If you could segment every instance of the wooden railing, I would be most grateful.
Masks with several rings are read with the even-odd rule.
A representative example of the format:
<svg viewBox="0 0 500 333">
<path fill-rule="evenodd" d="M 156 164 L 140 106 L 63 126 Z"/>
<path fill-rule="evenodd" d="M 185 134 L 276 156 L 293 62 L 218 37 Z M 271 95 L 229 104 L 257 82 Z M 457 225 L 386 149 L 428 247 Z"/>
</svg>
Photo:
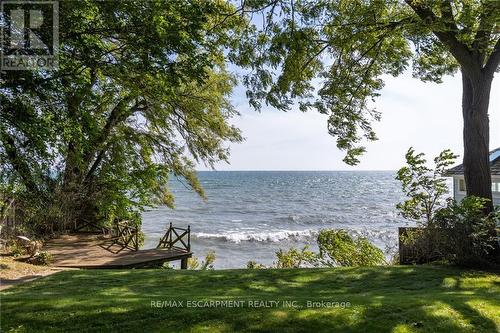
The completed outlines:
<svg viewBox="0 0 500 333">
<path fill-rule="evenodd" d="M 115 224 L 113 228 L 108 228 L 107 230 L 111 236 L 110 241 L 112 242 L 105 248 L 108 250 L 113 252 L 118 253 L 125 249 L 135 251 L 139 251 L 139 228 L 131 225 L 129 221 L 120 221 Z M 120 248 L 117 250 L 112 250 L 113 245 Z"/>
<path fill-rule="evenodd" d="M 105 227 L 101 227 L 96 220 L 90 220 L 88 221 L 81 221 L 81 223 L 77 225 L 75 223 L 73 230 L 73 232 L 82 233 L 86 232 L 90 233 L 101 232 L 105 233 L 107 232 L 111 232 L 112 228 Z"/>
<path fill-rule="evenodd" d="M 185 228 L 173 227 L 171 222 L 164 236 L 160 240 L 156 248 L 161 248 L 174 249 L 183 251 L 190 252 L 190 226 L 188 226 L 186 230 Z"/>
</svg>

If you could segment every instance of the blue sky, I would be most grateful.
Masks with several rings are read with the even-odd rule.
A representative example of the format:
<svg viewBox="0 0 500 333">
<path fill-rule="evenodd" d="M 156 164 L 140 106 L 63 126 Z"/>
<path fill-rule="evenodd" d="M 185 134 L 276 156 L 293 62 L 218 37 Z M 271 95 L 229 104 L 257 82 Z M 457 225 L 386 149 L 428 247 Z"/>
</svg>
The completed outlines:
<svg viewBox="0 0 500 333">
<path fill-rule="evenodd" d="M 387 77 L 385 86 L 375 104 L 378 110 L 382 112 L 382 120 L 374 126 L 380 140 L 366 144 L 367 153 L 361 157 L 361 163 L 353 168 L 341 162 L 344 154 L 335 147 L 335 139 L 328 134 L 326 124 L 326 116 L 313 111 L 305 113 L 295 110 L 286 113 L 269 108 L 265 108 L 259 113 L 250 108 L 245 98 L 244 88 L 238 87 L 233 94 L 233 103 L 241 115 L 231 121 L 242 130 L 245 141 L 239 144 L 231 144 L 230 164 L 220 163 L 216 165 L 216 170 L 396 170 L 404 164 L 404 154 L 410 146 L 433 157 L 443 149 L 449 148 L 458 154 L 462 154 L 461 80 L 460 75 L 445 78 L 443 84 L 425 83 L 413 78 L 408 73 L 397 78 Z M 497 75 L 493 83 L 490 104 L 490 148 L 500 147 L 500 79 Z M 207 170 L 205 166 L 199 165 L 198 170 Z"/>
</svg>

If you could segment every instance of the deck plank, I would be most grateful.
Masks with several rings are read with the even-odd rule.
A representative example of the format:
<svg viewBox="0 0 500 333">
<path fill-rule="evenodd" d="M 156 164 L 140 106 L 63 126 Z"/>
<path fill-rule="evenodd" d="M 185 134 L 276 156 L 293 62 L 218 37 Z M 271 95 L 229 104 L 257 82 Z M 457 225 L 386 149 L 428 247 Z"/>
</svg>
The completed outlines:
<svg viewBox="0 0 500 333">
<path fill-rule="evenodd" d="M 119 248 L 113 247 L 109 251 L 104 248 L 110 243 L 102 236 L 95 234 L 74 234 L 70 235 L 64 235 L 58 238 L 50 240 L 44 244 L 43 250 L 52 254 L 53 258 L 52 266 L 62 267 L 85 268 L 126 268 L 147 266 L 175 260 L 179 260 L 191 257 L 193 253 L 177 249 L 148 249 L 136 251 L 131 251 L 126 249 L 116 254 Z"/>
</svg>

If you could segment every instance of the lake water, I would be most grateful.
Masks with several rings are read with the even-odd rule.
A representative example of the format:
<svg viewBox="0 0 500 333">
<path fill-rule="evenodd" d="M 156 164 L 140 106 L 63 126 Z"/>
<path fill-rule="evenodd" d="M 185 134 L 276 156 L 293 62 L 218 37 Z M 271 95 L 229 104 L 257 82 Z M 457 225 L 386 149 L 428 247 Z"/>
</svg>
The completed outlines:
<svg viewBox="0 0 500 333">
<path fill-rule="evenodd" d="M 361 172 L 334 171 L 330 172 L 260 171 L 206 171 L 198 174 L 207 195 L 207 202 L 203 200 L 177 180 L 171 180 L 171 187 L 176 199 L 176 209 L 161 207 L 143 213 L 143 230 L 146 236 L 145 248 L 155 247 L 170 222 L 179 227 L 192 226 L 192 250 L 201 260 L 210 249 L 216 252 L 215 268 L 243 268 L 250 259 L 270 266 L 275 259 L 275 251 L 307 245 L 316 250 L 316 237 L 319 230 L 326 228 L 348 229 L 353 235 L 364 235 L 382 249 L 393 248 L 397 245 L 397 227 L 411 225 L 398 215 L 395 206 L 403 197 L 399 182 L 394 179 L 395 173 L 391 171 Z"/>
</svg>

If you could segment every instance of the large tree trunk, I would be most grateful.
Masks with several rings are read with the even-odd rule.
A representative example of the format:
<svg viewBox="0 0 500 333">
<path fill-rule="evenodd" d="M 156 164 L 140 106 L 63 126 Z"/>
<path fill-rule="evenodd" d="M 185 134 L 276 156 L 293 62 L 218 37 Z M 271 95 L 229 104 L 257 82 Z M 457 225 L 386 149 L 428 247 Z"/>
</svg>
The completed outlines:
<svg viewBox="0 0 500 333">
<path fill-rule="evenodd" d="M 482 197 L 490 200 L 485 209 L 487 213 L 492 211 L 493 207 L 491 185 L 491 176 L 489 158 L 489 121 L 488 114 L 489 98 L 491 89 L 492 77 L 486 76 L 480 71 L 473 78 L 462 71 L 463 91 L 462 103 L 464 126 L 463 136 L 464 144 L 464 156 L 463 163 L 467 195 Z"/>
</svg>

